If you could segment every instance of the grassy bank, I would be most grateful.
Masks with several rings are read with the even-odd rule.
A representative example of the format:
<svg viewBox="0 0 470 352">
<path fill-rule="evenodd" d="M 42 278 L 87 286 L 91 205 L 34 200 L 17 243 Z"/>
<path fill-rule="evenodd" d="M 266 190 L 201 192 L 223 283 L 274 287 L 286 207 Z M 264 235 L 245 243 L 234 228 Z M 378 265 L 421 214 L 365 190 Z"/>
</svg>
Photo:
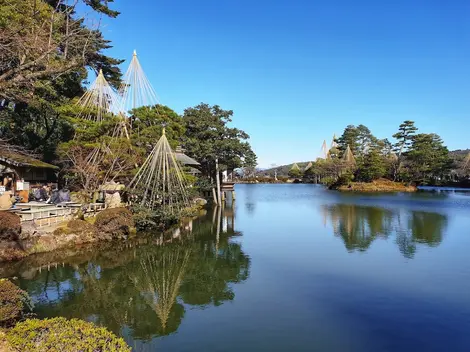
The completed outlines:
<svg viewBox="0 0 470 352">
<path fill-rule="evenodd" d="M 360 192 L 414 192 L 418 190 L 415 186 L 407 185 L 403 183 L 396 182 L 385 179 L 378 179 L 380 180 L 373 181 L 369 183 L 359 182 L 352 182 L 346 185 L 342 185 L 334 189 L 341 191 Z"/>
</svg>

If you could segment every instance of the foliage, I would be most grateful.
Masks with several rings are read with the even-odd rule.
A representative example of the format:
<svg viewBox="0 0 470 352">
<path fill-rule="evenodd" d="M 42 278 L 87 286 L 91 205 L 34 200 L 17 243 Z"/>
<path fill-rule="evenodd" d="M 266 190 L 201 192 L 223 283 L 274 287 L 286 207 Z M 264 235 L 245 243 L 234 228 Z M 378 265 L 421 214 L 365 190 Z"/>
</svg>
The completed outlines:
<svg viewBox="0 0 470 352">
<path fill-rule="evenodd" d="M 441 178 L 452 168 L 453 164 L 450 158 L 448 149 L 444 146 L 441 138 L 435 134 L 416 134 L 413 138 L 410 148 L 406 155 L 409 163 L 407 167 L 414 180 L 418 182 L 424 182 L 435 181 Z"/>
<path fill-rule="evenodd" d="M 123 236 L 128 236 L 132 232 L 135 225 L 131 211 L 126 208 L 121 207 L 117 208 L 106 209 L 102 211 L 96 216 L 95 225 L 99 231 L 111 234 L 116 237 Z"/>
<path fill-rule="evenodd" d="M 415 134 L 417 130 L 413 121 L 408 120 L 400 124 L 398 132 L 392 136 L 398 140 L 394 145 L 387 139 L 377 139 L 365 125 L 356 126 L 348 124 L 343 133 L 337 140 L 338 147 L 333 147 L 329 150 L 327 159 L 317 159 L 305 173 L 303 178 L 316 180 L 336 188 L 342 186 L 345 181 L 342 177 L 343 173 L 353 174 L 355 182 L 371 182 L 382 178 L 386 178 L 394 181 L 441 184 L 453 182 L 457 179 L 465 180 L 470 170 L 470 152 L 463 151 L 459 154 L 451 154 L 444 145 L 440 137 L 435 134 Z M 287 174 L 292 168 L 290 164 L 272 169 L 262 171 L 262 174 L 271 175 L 277 170 L 278 175 Z M 356 161 L 355 164 L 346 162 L 343 155 L 349 146 Z M 295 177 L 299 177 L 295 170 Z M 461 181 L 460 186 L 466 183 Z"/>
<path fill-rule="evenodd" d="M 157 208 L 153 210 L 143 206 L 139 204 L 135 204 L 131 206 L 131 209 L 136 228 L 139 231 L 147 231 L 156 229 L 161 230 L 167 229 L 172 226 L 179 222 L 179 217 L 176 213 L 162 207 Z"/>
<path fill-rule="evenodd" d="M 31 311 L 33 306 L 32 302 L 28 294 L 10 281 L 6 279 L 0 279 L 0 326 L 8 326 L 21 319 L 28 310 Z"/>
<path fill-rule="evenodd" d="M 377 149 L 373 149 L 367 153 L 364 158 L 362 166 L 359 169 L 357 173 L 357 177 L 356 177 L 358 181 L 366 182 L 370 182 L 374 180 L 378 179 L 384 176 L 386 172 L 385 160 L 384 159 Z"/>
<path fill-rule="evenodd" d="M 20 217 L 16 214 L 5 211 L 0 211 L 0 241 L 16 241 L 21 233 L 21 228 Z"/>
<path fill-rule="evenodd" d="M 348 171 L 346 171 L 336 179 L 332 178 L 328 179 L 326 183 L 330 189 L 339 189 L 340 187 L 349 185 L 354 180 L 354 176 L 352 172 Z"/>
<path fill-rule="evenodd" d="M 289 171 L 288 175 L 292 178 L 298 178 L 302 177 L 302 172 L 298 166 L 299 165 L 295 164 L 294 165 Z"/>
<path fill-rule="evenodd" d="M 62 77 L 73 78 L 75 88 L 85 76 L 87 67 L 97 70 L 102 68 L 109 79 L 120 75 L 118 65 L 121 61 L 110 58 L 102 54 L 101 50 L 109 48 L 109 42 L 104 39 L 98 28 L 86 28 L 84 19 L 76 16 L 75 11 L 78 1 L 70 6 L 65 5 L 54 0 L 24 0 L 22 1 L 5 1 L 0 6 L 0 53 L 0 92 L 3 97 L 16 102 L 28 102 L 37 96 L 37 90 L 55 91 L 54 83 Z M 89 5 L 95 10 L 109 15 L 116 16 L 116 12 L 111 11 L 104 0 L 84 0 L 85 4 Z"/>
<path fill-rule="evenodd" d="M 0 136 L 13 144 L 22 146 L 42 156 L 45 161 L 54 161 L 56 157 L 56 149 L 59 144 L 71 140 L 74 135 L 74 123 L 70 119 L 70 111 L 77 113 L 77 109 L 73 104 L 74 99 L 83 94 L 82 81 L 86 79 L 88 69 L 97 72 L 102 69 L 107 79 L 115 86 L 119 85 L 121 72 L 118 66 L 122 61 L 104 55 L 102 51 L 110 47 L 109 42 L 103 38 L 98 27 L 86 27 L 84 18 L 76 16 L 75 9 L 81 1 L 94 10 L 114 18 L 118 13 L 109 9 L 107 0 L 89 0 L 77 1 L 70 6 L 56 0 L 33 0 L 15 1 L 7 0 L 0 5 L 0 97 L 13 103 L 11 108 L 0 109 Z M 83 127 L 82 132 L 88 130 Z"/>
<path fill-rule="evenodd" d="M 215 186 L 215 185 L 209 178 L 205 177 L 198 177 L 194 185 L 198 190 L 200 192 L 210 192 Z"/>
<path fill-rule="evenodd" d="M 204 175 L 215 176 L 216 164 L 216 160 L 227 169 L 233 169 L 248 166 L 252 166 L 256 165 L 256 157 L 247 141 L 249 137 L 248 134 L 241 130 L 227 126 L 232 120 L 233 111 L 221 109 L 218 105 L 211 106 L 207 104 L 201 103 L 200 105 L 186 109 L 183 116 L 186 129 L 184 140 L 184 145 L 189 155 L 193 157 L 201 163 L 201 170 Z"/>
<path fill-rule="evenodd" d="M 122 338 L 117 337 L 106 329 L 101 327 L 96 327 L 91 323 L 75 319 L 68 320 L 64 318 L 43 319 L 45 320 L 32 319 L 19 323 L 7 333 L 7 339 L 10 344 L 15 350 L 24 352 L 33 351 L 48 351 L 52 352 L 81 351 L 117 351 L 121 352 L 126 351 L 131 351 Z"/>
<path fill-rule="evenodd" d="M 184 135 L 185 129 L 183 118 L 174 111 L 168 107 L 163 105 L 157 105 L 152 107 L 144 106 L 131 111 L 132 116 L 131 120 L 132 126 L 132 136 L 133 144 L 137 146 L 145 149 L 149 152 L 153 147 L 158 139 L 161 137 L 163 128 L 165 128 L 166 136 L 172 148 L 177 147 L 182 141 Z"/>
<path fill-rule="evenodd" d="M 357 155 L 360 147 L 358 139 L 359 137 L 359 130 L 353 125 L 348 125 L 345 129 L 342 135 L 337 139 L 338 149 L 340 152 L 340 156 L 341 158 L 349 145 L 353 154 Z"/>
<path fill-rule="evenodd" d="M 395 143 L 394 148 L 399 158 L 400 156 L 409 149 L 413 141 L 413 137 L 418 129 L 415 126 L 413 121 L 405 120 L 399 127 L 399 131 L 393 135 L 393 138 L 397 139 L 397 143 Z"/>
</svg>

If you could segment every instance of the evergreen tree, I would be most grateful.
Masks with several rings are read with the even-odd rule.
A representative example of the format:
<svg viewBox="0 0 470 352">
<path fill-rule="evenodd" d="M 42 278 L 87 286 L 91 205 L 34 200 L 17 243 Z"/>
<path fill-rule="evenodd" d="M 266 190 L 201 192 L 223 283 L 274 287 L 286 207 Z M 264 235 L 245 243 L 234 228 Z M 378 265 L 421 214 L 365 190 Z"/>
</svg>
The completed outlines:
<svg viewBox="0 0 470 352">
<path fill-rule="evenodd" d="M 359 136 L 359 132 L 357 128 L 353 125 L 348 125 L 345 129 L 342 135 L 338 138 L 337 142 L 339 151 L 341 152 L 341 157 L 342 157 L 348 146 L 350 147 L 353 154 L 356 156 L 359 148 L 359 142 L 358 140 Z"/>
<path fill-rule="evenodd" d="M 436 134 L 416 134 L 413 138 L 410 148 L 406 155 L 408 163 L 408 168 L 413 179 L 418 182 L 438 181 L 440 179 L 450 171 L 453 165 L 452 161 L 449 156 L 449 152 L 446 146 L 444 146 L 441 138 Z"/>
<path fill-rule="evenodd" d="M 411 146 L 413 139 L 413 137 L 418 129 L 415 126 L 413 121 L 405 120 L 399 127 L 399 131 L 393 135 L 393 138 L 397 139 L 397 143 L 395 143 L 394 147 L 396 152 L 399 158 Z"/>
<path fill-rule="evenodd" d="M 379 148 L 372 148 L 369 152 L 364 158 L 363 163 L 361 167 L 358 171 L 357 180 L 365 182 L 369 182 L 373 181 L 382 177 L 386 174 L 386 167 L 384 159 L 380 152 Z"/>
</svg>

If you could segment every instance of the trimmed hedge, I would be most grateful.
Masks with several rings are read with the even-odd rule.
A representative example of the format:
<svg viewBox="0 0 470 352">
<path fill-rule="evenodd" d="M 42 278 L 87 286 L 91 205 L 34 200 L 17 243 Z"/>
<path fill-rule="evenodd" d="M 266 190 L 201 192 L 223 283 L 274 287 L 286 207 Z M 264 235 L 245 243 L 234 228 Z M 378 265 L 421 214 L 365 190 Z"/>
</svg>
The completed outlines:
<svg viewBox="0 0 470 352">
<path fill-rule="evenodd" d="M 134 228 L 134 222 L 133 217 L 131 211 L 125 208 L 121 207 L 117 208 L 106 209 L 98 213 L 94 224 L 98 229 L 100 231 L 107 234 L 111 234 L 113 238 L 118 238 L 122 236 L 126 236 L 130 235 Z"/>
<path fill-rule="evenodd" d="M 88 352 L 130 352 L 131 350 L 122 338 L 117 337 L 106 329 L 102 327 L 97 327 L 91 323 L 76 319 L 68 320 L 64 318 L 43 319 L 45 320 L 31 319 L 19 323 L 7 333 L 7 339 L 13 349 L 17 351 L 26 352 L 40 351 L 57 352 L 75 352 L 79 351 Z"/>
<path fill-rule="evenodd" d="M 32 304 L 30 300 L 29 295 L 7 279 L 0 279 L 0 325 L 3 326 L 13 325 L 17 320 L 21 319 L 26 308 L 32 309 Z"/>
</svg>

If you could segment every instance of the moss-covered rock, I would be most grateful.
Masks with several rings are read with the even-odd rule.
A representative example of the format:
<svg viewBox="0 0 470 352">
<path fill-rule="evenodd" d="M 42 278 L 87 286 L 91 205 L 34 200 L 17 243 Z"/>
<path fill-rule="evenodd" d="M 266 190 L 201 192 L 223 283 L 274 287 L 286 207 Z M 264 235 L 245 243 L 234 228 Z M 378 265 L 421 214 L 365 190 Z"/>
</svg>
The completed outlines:
<svg viewBox="0 0 470 352">
<path fill-rule="evenodd" d="M 0 325 L 4 326 L 8 326 L 12 324 L 23 317 L 24 312 L 32 307 L 30 298 L 26 292 L 22 290 L 7 279 L 0 279 Z"/>
<path fill-rule="evenodd" d="M 126 352 L 131 351 L 123 339 L 117 337 L 106 329 L 101 327 L 97 327 L 91 323 L 75 319 L 68 320 L 64 318 L 43 319 L 45 320 L 32 319 L 19 323 L 7 333 L 7 340 L 14 351 L 30 352 L 37 351 L 62 352 L 90 351 L 109 352 L 113 351 Z"/>
<path fill-rule="evenodd" d="M 0 241 L 16 241 L 19 237 L 21 230 L 20 217 L 15 214 L 5 211 L 0 211 Z"/>
<path fill-rule="evenodd" d="M 54 236 L 56 236 L 59 241 L 64 238 L 68 237 L 67 241 L 69 240 L 73 240 L 74 244 L 81 244 L 95 241 L 99 239 L 99 233 L 97 228 L 88 222 L 83 220 L 75 219 L 68 222 L 66 226 L 61 227 L 57 228 L 54 232 Z"/>
<path fill-rule="evenodd" d="M 108 234 L 115 238 L 127 236 L 133 233 L 135 225 L 131 211 L 126 208 L 114 208 L 101 211 L 96 217 L 95 224 L 94 224 L 101 233 Z"/>
</svg>

